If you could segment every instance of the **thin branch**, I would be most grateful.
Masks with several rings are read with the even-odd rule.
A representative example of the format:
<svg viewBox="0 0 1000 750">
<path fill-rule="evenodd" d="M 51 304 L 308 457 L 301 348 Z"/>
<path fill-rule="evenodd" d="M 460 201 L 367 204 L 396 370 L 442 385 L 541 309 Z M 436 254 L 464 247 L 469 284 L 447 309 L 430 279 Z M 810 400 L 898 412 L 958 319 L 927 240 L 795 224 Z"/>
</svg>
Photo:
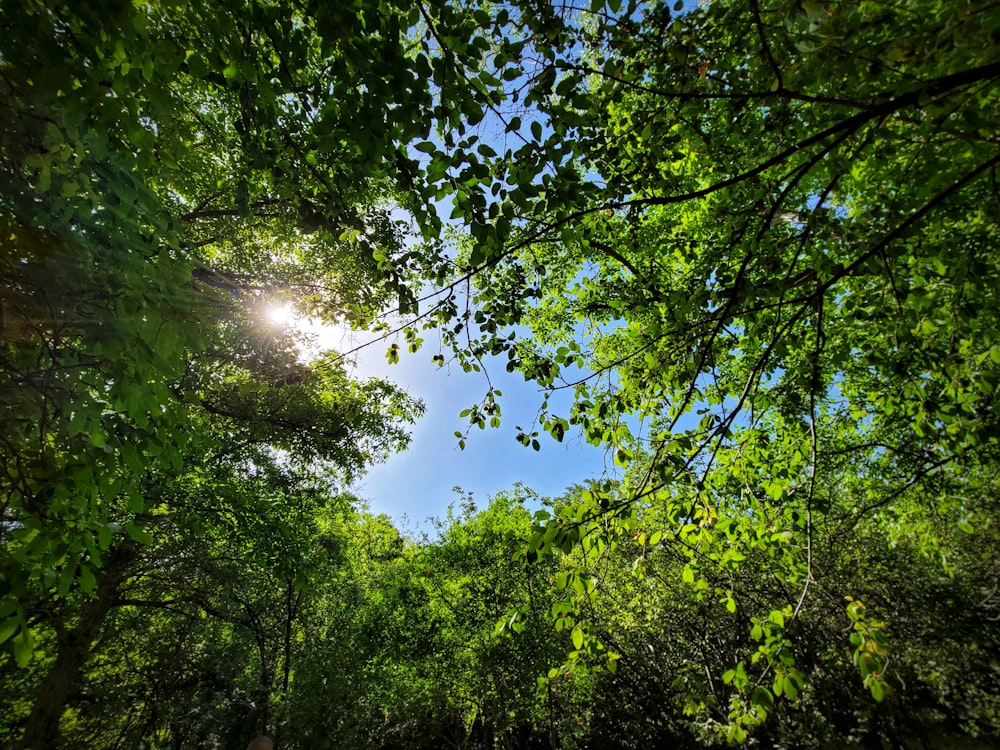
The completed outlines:
<svg viewBox="0 0 1000 750">
<path fill-rule="evenodd" d="M 593 75 L 610 80 L 629 88 L 666 99 L 696 101 L 719 101 L 787 100 L 818 104 L 838 105 L 860 110 L 868 109 L 869 104 L 861 102 L 833 97 L 813 96 L 782 88 L 778 90 L 739 92 L 734 91 L 723 93 L 695 92 L 661 89 L 625 79 L 618 75 L 585 65 L 562 62 L 554 65 L 556 69 Z M 728 81 L 719 81 L 728 86 Z"/>
<path fill-rule="evenodd" d="M 783 75 L 774 57 L 766 37 L 763 21 L 761 15 L 759 4 L 757 0 L 750 0 L 750 5 L 754 20 L 754 24 L 757 30 L 765 57 L 766 57 L 770 66 L 774 72 L 777 82 L 777 91 L 780 92 L 784 89 Z"/>
</svg>

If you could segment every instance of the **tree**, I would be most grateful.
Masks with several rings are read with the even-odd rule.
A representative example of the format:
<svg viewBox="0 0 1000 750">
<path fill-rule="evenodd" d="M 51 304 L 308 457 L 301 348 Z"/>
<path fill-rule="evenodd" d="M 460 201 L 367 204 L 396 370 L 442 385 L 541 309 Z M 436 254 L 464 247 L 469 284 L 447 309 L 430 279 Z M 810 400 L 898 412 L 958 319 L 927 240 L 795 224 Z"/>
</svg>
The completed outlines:
<svg viewBox="0 0 1000 750">
<path fill-rule="evenodd" d="M 304 747 L 442 747 L 549 746 L 549 734 L 574 720 L 566 711 L 554 716 L 551 701 L 539 701 L 537 679 L 560 657 L 559 645 L 550 639 L 548 572 L 544 564 L 530 564 L 519 553 L 530 530 L 530 514 L 521 504 L 533 495 L 521 487 L 493 498 L 488 508 L 478 511 L 467 495 L 461 511 L 439 522 L 437 539 L 404 540 L 385 518 L 358 517 L 349 524 L 344 575 L 324 593 L 325 604 L 318 607 L 309 649 L 296 676 L 291 708 L 295 739 Z M 516 624 L 517 636 L 512 639 L 497 621 Z"/>
<path fill-rule="evenodd" d="M 734 619 L 711 622 L 736 665 L 706 679 L 728 703 L 692 702 L 707 736 L 741 742 L 827 673 L 811 659 L 806 622 L 828 623 L 815 597 L 832 593 L 849 621 L 853 664 L 875 702 L 891 688 L 885 623 L 846 577 L 835 534 L 855 529 L 938 558 L 946 570 L 978 583 L 981 567 L 955 565 L 967 534 L 987 558 L 995 552 L 991 483 L 997 458 L 997 205 L 998 16 L 992 5 L 909 0 L 902 3 L 710 2 L 695 8 L 634 0 L 568 5 L 419 2 L 194 4 L 168 8 L 121 3 L 96 12 L 27 0 L 0 8 L 0 88 L 8 105 L 0 113 L 0 373 L 1 540 L 0 639 L 23 666 L 42 643 L 77 673 L 164 513 L 178 529 L 200 521 L 170 502 L 186 497 L 171 477 L 205 470 L 204 457 L 263 466 L 282 461 L 354 471 L 403 440 L 397 426 L 415 407 L 385 384 L 349 384 L 335 356 L 305 366 L 292 340 L 261 325 L 265 301 L 399 335 L 415 350 L 420 326 L 436 332 L 466 369 L 482 370 L 492 355 L 544 389 L 539 424 L 516 430 L 519 442 L 538 450 L 543 429 L 559 441 L 573 428 L 613 453 L 622 481 L 594 484 L 535 516 L 530 555 L 561 552 L 558 611 L 589 690 L 618 662 L 602 617 L 592 567 L 622 548 L 669 550 L 694 601 Z M 433 598 L 413 571 L 401 561 L 385 578 L 392 614 L 411 606 L 433 616 Z M 465 710 L 443 700 L 435 680 L 420 678 L 407 706 L 445 708 L 443 728 L 463 737 Z M 472 425 L 500 424 L 500 393 L 488 383 L 484 400 L 463 411 Z M 64 683 L 33 716 L 33 727 L 51 726 L 70 690 Z M 451 202 L 458 240 L 450 248 L 434 203 Z M 575 402 L 565 414 L 549 410 L 549 394 L 570 390 Z M 767 566 L 781 591 L 761 591 L 752 566 Z M 424 244 L 406 241 L 398 210 L 410 213 Z M 28 744 L 55 743 L 31 729 Z M 428 633 L 401 629 L 406 644 Z"/>
<path fill-rule="evenodd" d="M 809 400 L 832 401 L 833 391 L 886 420 L 907 408 L 928 443 L 938 440 L 954 455 L 990 439 L 990 410 L 976 394 L 991 394 L 991 339 L 979 327 L 991 315 L 993 294 L 971 278 L 992 278 L 989 243 L 995 146 L 980 130 L 993 112 L 997 66 L 982 40 L 992 30 L 990 11 L 972 6 L 960 12 L 935 3 L 891 10 L 873 3 L 858 9 L 715 4 L 672 18 L 667 6 L 655 3 L 610 15 L 551 16 L 549 34 L 530 37 L 545 62 L 527 93 L 552 137 L 536 136 L 534 172 L 515 175 L 500 212 L 520 215 L 521 224 L 501 247 L 499 229 L 470 250 L 488 266 L 478 277 L 480 352 L 507 353 L 512 366 L 547 388 L 576 388 L 575 418 L 590 439 L 633 449 L 619 416 L 630 412 L 668 427 L 695 406 L 715 409 L 693 446 L 702 455 L 753 408 L 810 420 Z M 939 382 L 956 377 L 955 366 L 970 371 L 960 390 L 932 400 L 915 383 L 890 402 L 869 405 L 860 391 L 875 379 L 899 381 L 918 373 Z M 586 165 L 589 174 L 567 171 L 562 182 L 543 174 L 565 161 Z M 937 55 L 957 27 L 964 31 L 953 54 Z M 533 333 L 504 343 L 509 326 L 519 322 Z M 650 455 L 672 450 L 652 429 Z M 930 320 L 930 309 L 954 311 L 951 319 Z M 895 43 L 897 28 L 907 28 L 906 50 Z M 525 12 L 524 36 L 541 23 Z M 974 316 L 962 301 L 974 298 L 983 302 Z M 573 365 L 585 366 L 578 387 L 570 373 Z M 550 431 L 564 433 L 564 420 L 549 420 Z M 957 243 L 965 250 L 956 257 L 946 249 Z"/>
<path fill-rule="evenodd" d="M 406 442 L 398 423 L 413 416 L 417 406 L 385 382 L 349 383 L 336 356 L 304 366 L 292 338 L 264 325 L 264 302 L 293 298 L 299 309 L 332 318 L 372 316 L 390 299 L 409 305 L 407 287 L 388 259 L 402 252 L 402 230 L 391 216 L 393 197 L 407 201 L 402 174 L 395 168 L 407 141 L 422 133 L 430 96 L 414 86 L 413 61 L 405 57 L 399 9 L 388 6 L 368 12 L 357 46 L 344 51 L 335 40 L 345 25 L 360 30 L 358 14 L 304 6 L 286 18 L 270 7 L 189 6 L 167 9 L 123 3 L 97 12 L 29 2 L 5 5 L 0 14 L 4 37 L 0 75 L 6 106 L 0 114 L 2 254 L 0 358 L 3 462 L 0 642 L 12 644 L 17 663 L 26 667 L 51 620 L 71 634 L 58 647 L 71 664 L 37 702 L 24 741 L 40 747 L 53 744 L 59 713 L 142 544 L 150 544 L 151 516 L 177 510 L 161 500 L 176 497 L 170 478 L 215 457 L 220 440 L 226 461 L 242 451 L 295 451 L 290 460 L 351 474 Z M 335 109 L 327 98 L 332 82 L 370 98 Z M 395 109 L 372 96 L 393 90 Z M 378 128 L 358 113 L 378 113 Z M 314 115 L 321 99 L 328 102 L 318 123 Z"/>
<path fill-rule="evenodd" d="M 632 533 L 637 513 L 648 507 L 667 508 L 666 538 L 691 559 L 684 576 L 699 587 L 712 565 L 739 565 L 751 548 L 762 548 L 770 570 L 796 588 L 789 596 L 791 622 L 800 616 L 821 568 L 814 539 L 820 515 L 833 507 L 897 536 L 900 517 L 931 530 L 942 473 L 991 471 L 997 446 L 996 250 L 998 149 L 990 125 L 997 117 L 1000 65 L 995 50 L 996 11 L 988 5 L 926 2 L 838 4 L 739 2 L 710 2 L 693 9 L 635 2 L 558 9 L 525 4 L 507 16 L 508 100 L 527 109 L 502 121 L 507 134 L 524 145 L 504 151 L 480 186 L 484 205 L 455 207 L 470 231 L 441 311 L 452 326 L 443 334 L 470 367 L 495 354 L 549 393 L 569 389 L 575 398 L 569 413 L 550 413 L 546 396 L 538 426 L 519 431 L 518 440 L 537 449 L 542 428 L 558 440 L 575 424 L 591 443 L 608 446 L 626 479 L 619 491 L 588 491 L 556 518 L 540 518 L 533 546 L 570 550 L 582 539 Z M 733 715 L 731 739 L 738 740 L 771 706 L 763 697 Z M 493 392 L 466 412 L 480 426 L 500 412 Z M 880 670 L 861 670 L 876 701 L 885 693 Z M 474 285 L 473 307 L 463 307 L 451 296 L 466 279 Z M 770 671 L 788 654 L 778 638 L 761 667 Z M 833 497 L 833 477 L 852 484 L 845 498 Z M 972 509 L 950 505 L 956 524 Z"/>
<path fill-rule="evenodd" d="M 330 320 L 371 318 L 392 298 L 402 310 L 412 308 L 400 222 L 391 216 L 395 204 L 409 207 L 429 226 L 434 218 L 421 199 L 434 186 L 414 185 L 407 144 L 425 135 L 437 112 L 475 108 L 474 94 L 459 88 L 434 94 L 422 83 L 438 56 L 410 54 L 410 30 L 440 14 L 462 21 L 444 5 L 328 8 L 324 3 L 289 6 L 192 4 L 176 9 L 118 3 L 102 12 L 29 2 L 6 4 L 0 15 L 4 108 L 2 115 L 3 324 L 4 506 L 4 601 L 0 610 L 0 640 L 13 639 L 21 662 L 29 659 L 33 643 L 24 603 L 53 590 L 57 579 L 91 588 L 110 523 L 121 523 L 117 502 L 143 513 L 142 466 L 153 460 L 179 469 L 184 456 L 209 452 L 192 423 L 202 409 L 233 420 L 271 410 L 269 428 L 288 426 L 317 404 L 301 394 L 323 395 L 311 387 L 275 393 L 259 387 L 295 384 L 312 374 L 276 336 L 255 329 L 264 315 L 254 306 L 274 298 Z M 344 449 L 351 409 L 339 424 L 298 436 L 297 448 L 321 454 L 327 437 Z M 483 55 L 481 42 L 451 56 L 470 61 Z M 335 359 L 317 366 L 338 378 Z M 388 397 L 388 391 L 369 385 L 368 395 Z"/>
</svg>

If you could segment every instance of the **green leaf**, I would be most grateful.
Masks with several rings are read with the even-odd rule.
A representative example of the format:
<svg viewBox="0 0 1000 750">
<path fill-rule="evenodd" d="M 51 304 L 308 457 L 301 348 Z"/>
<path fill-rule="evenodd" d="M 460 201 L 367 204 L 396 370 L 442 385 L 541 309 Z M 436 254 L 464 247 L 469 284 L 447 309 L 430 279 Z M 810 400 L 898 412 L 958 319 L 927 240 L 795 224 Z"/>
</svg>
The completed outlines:
<svg viewBox="0 0 1000 750">
<path fill-rule="evenodd" d="M 773 696 L 770 691 L 763 687 L 756 687 L 751 696 L 751 705 L 759 708 L 766 714 L 773 712 L 774 704 Z"/>
<path fill-rule="evenodd" d="M 210 69 L 209 64 L 202 54 L 195 52 L 187 57 L 187 64 L 191 75 L 196 78 L 202 78 L 206 76 Z"/>
<path fill-rule="evenodd" d="M 178 354 L 179 333 L 175 325 L 169 321 L 165 321 L 161 324 L 156 341 L 156 349 L 157 355 L 163 359 L 172 361 L 180 359 L 174 355 Z"/>
<path fill-rule="evenodd" d="M 144 473 L 145 467 L 134 445 L 130 442 L 126 442 L 120 447 L 120 451 L 125 463 L 128 467 L 135 475 L 140 476 Z"/>
<path fill-rule="evenodd" d="M 871 654 L 862 652 L 859 658 L 859 670 L 863 679 L 867 679 L 873 673 L 879 671 L 881 667 L 879 660 Z"/>
<path fill-rule="evenodd" d="M 60 572 L 56 592 L 59 597 L 65 597 L 68 595 L 76 576 L 77 564 L 74 562 L 67 562 Z"/>
<path fill-rule="evenodd" d="M 21 618 L 17 617 L 12 617 L 5 620 L 0 626 L 0 644 L 5 642 L 12 637 L 12 636 L 22 624 Z"/>
<path fill-rule="evenodd" d="M 145 545 L 150 545 L 153 543 L 153 539 L 152 535 L 134 523 L 127 523 L 124 527 L 129 537 L 135 541 Z"/>
<path fill-rule="evenodd" d="M 786 676 L 783 681 L 784 694 L 790 699 L 794 700 L 797 696 L 799 691 L 794 680 Z"/>
<path fill-rule="evenodd" d="M 34 638 L 30 630 L 26 627 L 22 627 L 14 641 L 14 652 L 17 665 L 22 668 L 26 667 L 30 662 L 33 654 L 34 646 Z"/>
<path fill-rule="evenodd" d="M 584 635 L 583 631 L 580 626 L 576 626 L 573 630 L 571 635 L 574 648 L 579 651 L 582 648 L 584 639 Z"/>
<path fill-rule="evenodd" d="M 90 413 L 81 408 L 74 411 L 67 426 L 67 436 L 72 437 L 82 432 L 86 427 L 89 421 Z"/>
<path fill-rule="evenodd" d="M 86 564 L 81 564 L 79 567 L 80 581 L 81 590 L 86 593 L 93 592 L 97 586 L 97 580 L 95 575 L 90 566 Z M 150 537 L 150 542 L 152 541 Z"/>
<path fill-rule="evenodd" d="M 127 485 L 128 506 L 130 511 L 137 514 L 143 512 L 145 508 L 145 500 L 141 493 L 132 485 Z"/>
<path fill-rule="evenodd" d="M 885 694 L 882 682 L 878 679 L 872 679 L 869 683 L 869 689 L 873 699 L 877 702 L 881 702 L 883 699 Z"/>
</svg>

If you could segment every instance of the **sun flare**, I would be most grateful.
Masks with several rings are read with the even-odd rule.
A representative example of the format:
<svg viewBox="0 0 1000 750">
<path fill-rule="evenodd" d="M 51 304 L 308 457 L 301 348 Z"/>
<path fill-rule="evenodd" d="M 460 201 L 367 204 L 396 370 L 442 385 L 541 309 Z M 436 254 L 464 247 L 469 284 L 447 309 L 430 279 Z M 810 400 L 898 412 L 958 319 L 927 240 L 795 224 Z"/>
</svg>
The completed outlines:
<svg viewBox="0 0 1000 750">
<path fill-rule="evenodd" d="M 297 315 L 291 303 L 269 305 L 262 309 L 261 316 L 266 324 L 287 333 L 301 337 L 299 343 L 303 360 L 310 361 L 330 351 L 345 352 L 353 348 L 357 343 L 355 334 L 347 324 L 326 321 Z"/>
<path fill-rule="evenodd" d="M 266 313 L 268 321 L 276 325 L 283 326 L 287 326 L 293 323 L 295 319 L 290 303 L 282 305 L 276 305 L 269 308 Z"/>
</svg>

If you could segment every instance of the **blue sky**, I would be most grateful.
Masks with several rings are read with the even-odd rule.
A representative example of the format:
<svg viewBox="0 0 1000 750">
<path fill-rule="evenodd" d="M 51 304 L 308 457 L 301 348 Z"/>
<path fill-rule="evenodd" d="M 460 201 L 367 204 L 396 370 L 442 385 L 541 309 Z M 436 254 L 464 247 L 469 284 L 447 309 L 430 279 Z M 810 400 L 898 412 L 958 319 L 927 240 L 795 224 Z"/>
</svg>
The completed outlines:
<svg viewBox="0 0 1000 750">
<path fill-rule="evenodd" d="M 415 532 L 431 531 L 430 519 L 445 517 L 449 506 L 460 499 L 454 488 L 473 493 L 476 504 L 483 509 L 493 494 L 510 489 L 518 482 L 547 498 L 561 495 L 568 485 L 616 473 L 610 453 L 586 443 L 575 431 L 570 430 L 559 444 L 536 424 L 542 397 L 537 385 L 525 382 L 522 374 L 506 372 L 506 359 L 484 359 L 494 387 L 501 391 L 502 425 L 497 429 L 473 427 L 462 451 L 454 432 L 465 432 L 470 425 L 458 413 L 482 401 L 489 387 L 484 373 L 465 373 L 459 365 L 440 367 L 431 360 L 439 348 L 433 345 L 434 332 L 421 332 L 427 342 L 417 353 L 408 353 L 403 338 L 375 342 L 356 352 L 354 374 L 359 377 L 383 377 L 425 403 L 426 414 L 412 426 L 410 448 L 376 465 L 349 489 L 367 502 L 373 512 L 389 515 L 399 529 Z M 321 347 L 347 352 L 374 338 L 372 334 L 345 332 L 343 328 L 296 321 L 295 325 L 317 335 Z M 549 397 L 549 407 L 552 412 L 568 418 L 571 391 Z M 515 440 L 518 425 L 528 432 L 539 431 L 540 452 L 524 447 Z M 390 365 L 384 355 L 392 340 L 399 342 L 399 363 Z M 434 204 L 442 218 L 451 215 L 450 199 Z M 482 139 L 501 148 L 502 135 Z M 275 321 L 286 322 L 287 307 L 284 314 L 276 311 Z"/>
<path fill-rule="evenodd" d="M 499 429 L 472 429 L 464 450 L 459 450 L 454 432 L 467 429 L 467 421 L 459 418 L 459 412 L 482 399 L 488 387 L 483 373 L 464 373 L 459 366 L 440 368 L 430 360 L 436 350 L 426 346 L 414 355 L 402 350 L 399 363 L 391 366 L 384 357 L 388 342 L 361 349 L 357 358 L 356 375 L 385 377 L 425 403 L 426 415 L 413 426 L 411 448 L 372 468 L 352 489 L 369 502 L 372 511 L 390 515 L 398 525 L 416 530 L 428 529 L 427 518 L 445 516 L 448 506 L 458 499 L 453 486 L 474 494 L 478 506 L 485 507 L 488 497 L 519 482 L 545 496 L 558 496 L 568 485 L 600 476 L 615 469 L 609 456 L 570 432 L 560 444 L 542 432 L 540 452 L 522 446 L 515 439 L 517 425 L 527 428 L 535 421 L 541 398 L 537 385 L 526 383 L 520 374 L 508 374 L 501 361 L 486 362 L 494 385 L 502 391 L 502 423 Z M 549 406 L 559 404 L 554 397 Z"/>
</svg>

